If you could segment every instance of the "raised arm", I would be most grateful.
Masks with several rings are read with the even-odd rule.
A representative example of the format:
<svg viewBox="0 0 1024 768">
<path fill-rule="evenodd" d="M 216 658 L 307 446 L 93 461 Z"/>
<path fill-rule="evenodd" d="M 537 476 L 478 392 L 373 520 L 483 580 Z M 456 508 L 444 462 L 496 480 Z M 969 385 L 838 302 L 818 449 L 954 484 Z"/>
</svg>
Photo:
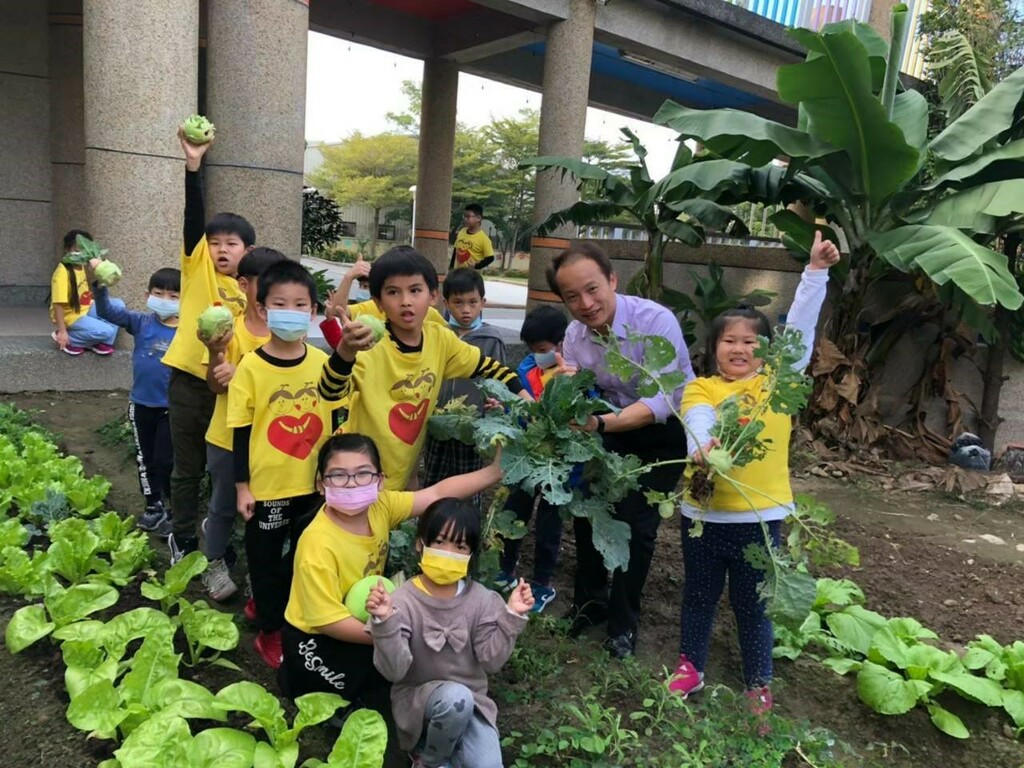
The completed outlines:
<svg viewBox="0 0 1024 768">
<path fill-rule="evenodd" d="M 501 481 L 503 475 L 500 466 L 500 450 L 492 463 L 476 471 L 447 478 L 436 484 L 415 492 L 413 498 L 412 516 L 419 516 L 434 502 L 443 498 L 454 498 L 463 499 L 468 498 Z"/>
<path fill-rule="evenodd" d="M 203 157 L 211 145 L 212 141 L 202 145 L 194 145 L 187 141 L 179 128 L 179 137 L 186 160 L 185 189 L 185 202 L 183 232 L 183 246 L 186 257 L 190 256 L 204 235 L 205 227 L 205 207 L 200 170 Z"/>
<path fill-rule="evenodd" d="M 818 318 L 827 293 L 827 285 L 829 278 L 829 268 L 840 261 L 840 252 L 832 242 L 822 240 L 821 232 L 817 231 L 811 250 L 810 262 L 804 269 L 787 316 L 787 325 L 800 331 L 804 345 L 804 353 L 794 365 L 794 370 L 802 370 L 807 367 L 813 351 Z"/>
<path fill-rule="evenodd" d="M 501 669 L 511 655 L 517 637 L 528 623 L 527 618 L 510 610 L 496 593 L 491 592 L 488 596 L 488 601 L 485 611 L 474 628 L 472 640 L 474 653 L 481 666 L 487 674 L 495 674 Z"/>
<path fill-rule="evenodd" d="M 94 281 L 92 287 L 93 299 L 96 305 L 97 316 L 126 330 L 134 336 L 140 330 L 145 317 L 144 313 L 130 311 L 121 303 L 115 304 L 111 302 L 108 289 Z"/>
</svg>

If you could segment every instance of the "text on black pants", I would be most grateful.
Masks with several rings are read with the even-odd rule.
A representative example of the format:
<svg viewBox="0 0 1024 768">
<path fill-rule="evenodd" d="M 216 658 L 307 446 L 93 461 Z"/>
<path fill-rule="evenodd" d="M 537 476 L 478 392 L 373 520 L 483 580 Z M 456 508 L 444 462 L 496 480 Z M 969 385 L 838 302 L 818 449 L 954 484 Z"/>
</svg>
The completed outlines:
<svg viewBox="0 0 1024 768">
<path fill-rule="evenodd" d="M 170 498 L 170 480 L 173 463 L 173 453 L 167 408 L 146 406 L 133 403 L 129 403 L 128 415 L 136 445 L 139 485 L 147 507 Z"/>
</svg>

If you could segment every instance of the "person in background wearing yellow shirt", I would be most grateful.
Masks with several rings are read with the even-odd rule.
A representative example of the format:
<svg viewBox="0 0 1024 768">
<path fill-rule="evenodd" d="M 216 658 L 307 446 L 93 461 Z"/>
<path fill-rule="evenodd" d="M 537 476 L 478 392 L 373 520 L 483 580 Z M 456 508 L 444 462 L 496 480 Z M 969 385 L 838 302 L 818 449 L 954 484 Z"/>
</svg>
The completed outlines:
<svg viewBox="0 0 1024 768">
<path fill-rule="evenodd" d="M 493 246 L 489 237 L 482 229 L 483 217 L 483 207 L 474 203 L 465 206 L 463 218 L 464 227 L 457 232 L 449 269 L 453 269 L 457 267 L 470 267 L 476 269 L 482 269 L 494 261 L 494 253 Z"/>
<path fill-rule="evenodd" d="M 201 160 L 213 142 L 198 146 L 189 143 L 179 131 L 179 137 L 186 161 L 183 248 L 180 257 L 182 278 L 180 301 L 179 329 L 162 361 L 172 369 L 169 388 L 169 414 L 174 460 L 171 482 L 171 500 L 173 532 L 168 539 L 172 565 L 199 547 L 197 526 L 200 516 L 200 485 L 206 470 L 206 435 L 217 399 L 207 384 L 207 350 L 196 334 L 198 316 L 212 304 L 219 303 L 231 310 L 235 317 L 243 315 L 246 299 L 236 280 L 237 268 L 242 257 L 255 246 L 254 227 L 243 217 L 233 213 L 217 213 L 204 228 L 205 212 L 200 174 Z"/>
<path fill-rule="evenodd" d="M 242 357 L 270 340 L 270 333 L 257 305 L 258 276 L 268 267 L 286 259 L 285 254 L 270 248 L 258 247 L 243 256 L 238 266 L 238 284 L 247 297 L 245 314 L 235 319 L 234 328 L 206 342 L 208 350 L 207 384 L 216 397 L 216 404 L 206 435 L 207 464 L 211 481 L 210 501 L 207 514 L 201 525 L 203 551 L 210 563 L 201 580 L 212 600 L 222 603 L 236 593 L 237 587 L 229 573 L 234 561 L 229 544 L 237 511 L 235 481 L 232 451 L 232 432 L 227 426 L 227 396 L 228 386 Z M 247 604 L 247 613 L 255 617 L 254 609 Z"/>
<path fill-rule="evenodd" d="M 789 480 L 789 446 L 792 416 L 768 411 L 759 417 L 765 422 L 760 438 L 768 445 L 765 456 L 729 473 L 753 489 L 745 497 L 727 482 L 718 482 L 705 510 L 687 501 L 682 505 L 682 546 L 685 577 L 682 601 L 680 655 L 668 688 L 684 698 L 702 689 L 715 611 L 728 578 L 730 602 L 735 615 L 745 684 L 752 714 L 762 716 L 773 707 L 769 686 L 772 676 L 773 627 L 757 588 L 766 574 L 746 560 L 747 546 L 764 547 L 764 523 L 775 547 L 779 546 L 781 521 L 791 512 L 793 498 Z M 739 399 L 742 414 L 764 397 L 762 361 L 755 356 L 759 336 L 772 337 L 771 325 L 763 313 L 748 305 L 719 314 L 709 330 L 707 347 L 712 373 L 688 383 L 679 408 L 687 428 L 689 455 L 696 461 L 717 442 L 710 434 L 716 420 L 716 407 L 731 396 Z M 822 241 L 819 230 L 787 316 L 787 323 L 801 331 L 805 352 L 793 369 L 802 371 L 810 361 L 818 316 L 827 292 L 828 269 L 838 263 L 841 254 L 834 244 Z M 704 527 L 700 536 L 691 535 L 698 522 Z M 752 510 L 749 499 L 760 508 Z"/>
<path fill-rule="evenodd" d="M 241 358 L 228 387 L 227 426 L 232 429 L 232 456 L 235 475 L 237 512 L 246 521 L 245 546 L 259 632 L 253 645 L 269 667 L 278 668 L 281 662 L 281 629 L 290 587 L 295 546 L 318 501 L 314 483 L 317 452 L 331 431 L 333 403 L 324 400 L 317 392 L 317 382 L 328 356 L 304 341 L 317 308 L 317 287 L 312 275 L 297 261 L 285 260 L 273 264 L 260 274 L 256 293 L 257 309 L 270 333 L 270 341 Z M 287 542 L 291 544 L 287 555 L 283 554 Z"/>
<path fill-rule="evenodd" d="M 50 335 L 60 350 L 71 356 L 78 356 L 88 349 L 100 355 L 109 355 L 113 353 L 118 327 L 98 316 L 93 300 L 84 266 L 61 263 L 56 267 L 51 279 L 51 297 L 50 316 L 57 329 Z M 65 234 L 63 239 L 64 255 L 76 250 L 77 234 L 92 240 L 91 235 L 84 230 L 74 229 Z M 111 299 L 111 306 L 123 310 L 125 304 L 119 299 Z"/>
</svg>

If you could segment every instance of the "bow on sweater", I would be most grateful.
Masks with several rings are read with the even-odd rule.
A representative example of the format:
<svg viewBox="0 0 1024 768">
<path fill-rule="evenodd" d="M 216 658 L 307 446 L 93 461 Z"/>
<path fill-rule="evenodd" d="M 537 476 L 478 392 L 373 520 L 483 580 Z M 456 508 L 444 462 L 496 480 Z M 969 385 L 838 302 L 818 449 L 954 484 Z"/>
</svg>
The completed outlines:
<svg viewBox="0 0 1024 768">
<path fill-rule="evenodd" d="M 464 649 L 469 641 L 469 631 L 464 621 L 455 626 L 443 626 L 439 624 L 424 627 L 423 641 L 433 651 L 440 652 L 446 644 L 450 645 L 453 651 L 458 653 Z"/>
</svg>

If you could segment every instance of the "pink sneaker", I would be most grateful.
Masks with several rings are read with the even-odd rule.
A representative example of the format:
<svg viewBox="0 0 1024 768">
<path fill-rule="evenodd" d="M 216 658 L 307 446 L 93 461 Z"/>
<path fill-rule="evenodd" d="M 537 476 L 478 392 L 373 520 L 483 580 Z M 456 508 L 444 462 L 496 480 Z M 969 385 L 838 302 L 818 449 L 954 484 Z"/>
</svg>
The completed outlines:
<svg viewBox="0 0 1024 768">
<path fill-rule="evenodd" d="M 771 712 L 773 705 L 773 699 L 769 687 L 765 686 L 760 688 L 750 689 L 745 691 L 745 695 L 749 700 L 749 707 L 751 712 L 754 716 L 759 717 L 766 715 Z"/>
<path fill-rule="evenodd" d="M 103 343 L 99 343 L 88 349 L 93 352 L 102 356 L 107 356 L 113 354 L 116 349 L 111 345 Z"/>
<path fill-rule="evenodd" d="M 70 356 L 78 356 L 84 353 L 85 349 L 80 347 L 75 346 L 68 344 L 61 351 Z M 50 335 L 56 344 L 57 339 L 57 335 L 55 331 Z"/>
<path fill-rule="evenodd" d="M 264 661 L 272 668 L 277 669 L 280 667 L 283 660 L 283 652 L 281 636 L 279 631 L 269 633 L 260 631 L 254 641 L 254 646 L 257 652 Z"/>
<path fill-rule="evenodd" d="M 684 699 L 704 688 L 704 674 L 696 669 L 686 656 L 681 654 L 676 669 L 670 677 L 668 685 L 670 691 L 678 694 Z"/>
</svg>

